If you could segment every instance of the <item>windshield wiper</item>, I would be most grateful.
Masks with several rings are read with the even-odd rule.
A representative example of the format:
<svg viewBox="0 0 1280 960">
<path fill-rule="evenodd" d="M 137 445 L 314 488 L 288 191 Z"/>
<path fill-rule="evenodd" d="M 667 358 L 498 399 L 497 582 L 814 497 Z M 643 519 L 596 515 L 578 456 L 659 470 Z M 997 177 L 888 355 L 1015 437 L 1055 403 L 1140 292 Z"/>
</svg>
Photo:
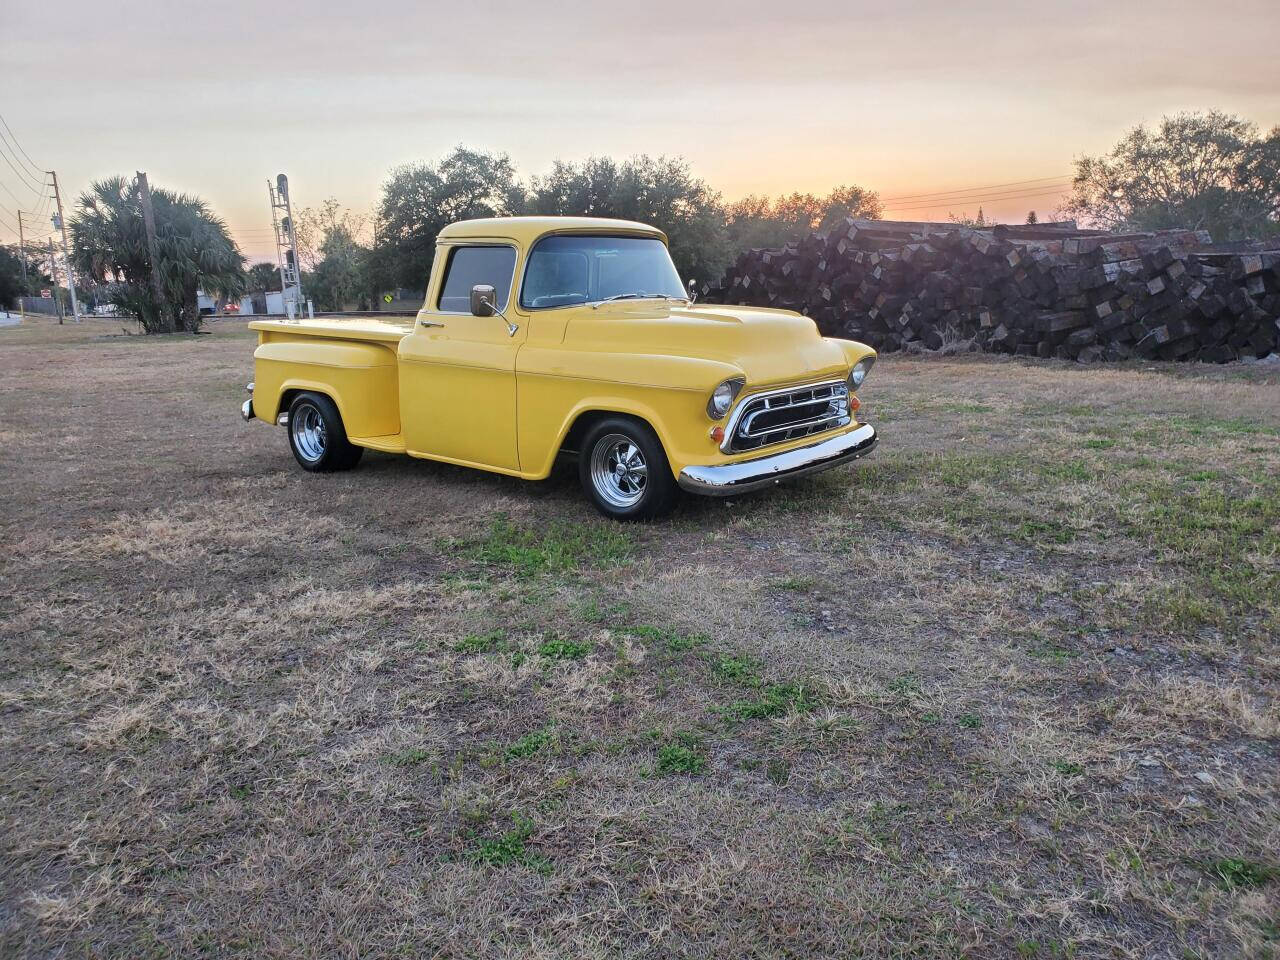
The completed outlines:
<svg viewBox="0 0 1280 960">
<path fill-rule="evenodd" d="M 642 292 L 633 292 L 612 295 L 592 302 L 592 308 L 597 309 L 601 304 L 614 301 L 626 299 L 657 299 L 683 301 L 687 301 L 688 297 L 678 297 L 665 294 L 649 294 Z"/>
</svg>

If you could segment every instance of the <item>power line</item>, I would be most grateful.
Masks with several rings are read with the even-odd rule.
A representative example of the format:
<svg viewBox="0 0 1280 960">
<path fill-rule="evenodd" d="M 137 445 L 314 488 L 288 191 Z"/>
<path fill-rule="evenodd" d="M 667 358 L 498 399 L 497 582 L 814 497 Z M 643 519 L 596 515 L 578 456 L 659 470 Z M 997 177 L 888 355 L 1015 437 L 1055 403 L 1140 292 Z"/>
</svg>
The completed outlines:
<svg viewBox="0 0 1280 960">
<path fill-rule="evenodd" d="M 44 176 L 44 169 L 36 165 L 21 145 L 20 142 L 9 126 L 2 113 L 0 115 L 0 122 L 3 126 L 27 163 L 38 176 Z"/>
<path fill-rule="evenodd" d="M 3 187 L 5 191 L 19 207 L 22 205 L 22 201 L 13 193 L 3 181 L 0 181 L 0 187 Z"/>
<path fill-rule="evenodd" d="M 943 205 L 950 203 L 977 202 L 1005 199 L 1013 197 L 1037 195 L 1047 193 L 1059 193 L 1068 190 L 1068 185 L 1064 183 L 1048 185 L 1038 188 L 1030 188 L 1018 191 L 994 192 L 952 196 L 910 202 L 905 204 L 886 204 L 886 209 L 897 209 Z"/>
<path fill-rule="evenodd" d="M 979 186 L 953 190 L 883 198 L 879 199 L 885 203 L 897 201 L 944 197 L 950 196 L 954 194 L 966 194 L 1024 185 L 1042 183 L 1046 181 L 1068 181 L 1072 179 L 1071 175 L 1060 175 L 1053 177 L 1045 177 L 1004 183 Z"/>
<path fill-rule="evenodd" d="M 885 209 L 898 211 L 909 210 L 922 210 L 937 209 L 966 204 L 977 204 L 1023 199 L 1030 199 L 1046 196 L 1060 196 L 1065 192 L 1063 187 L 1055 189 L 979 197 L 966 197 L 940 200 L 923 203 L 885 206 Z"/>
<path fill-rule="evenodd" d="M 31 178 L 29 174 L 15 166 L 9 158 L 8 154 L 0 149 L 0 155 L 14 172 L 19 176 L 23 183 L 35 196 L 39 197 L 41 192 L 30 186 L 32 182 L 43 188 L 46 185 Z"/>
</svg>

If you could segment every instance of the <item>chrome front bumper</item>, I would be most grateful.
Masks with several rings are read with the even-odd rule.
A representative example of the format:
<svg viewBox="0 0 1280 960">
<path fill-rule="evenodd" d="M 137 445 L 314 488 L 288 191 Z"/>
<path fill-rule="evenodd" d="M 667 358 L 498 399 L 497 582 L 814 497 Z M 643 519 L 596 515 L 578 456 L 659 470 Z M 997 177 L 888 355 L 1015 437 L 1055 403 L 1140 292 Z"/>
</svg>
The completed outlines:
<svg viewBox="0 0 1280 960">
<path fill-rule="evenodd" d="M 253 420 L 255 417 L 252 404 L 252 399 L 244 401 L 241 407 L 241 418 L 247 422 Z"/>
<path fill-rule="evenodd" d="M 806 475 L 829 469 L 863 456 L 874 448 L 878 438 L 872 426 L 865 424 L 852 431 L 814 444 L 755 459 L 720 465 L 690 466 L 683 469 L 678 478 L 679 487 L 691 493 L 714 496 L 727 496 L 740 494 L 778 483 L 782 480 Z"/>
</svg>

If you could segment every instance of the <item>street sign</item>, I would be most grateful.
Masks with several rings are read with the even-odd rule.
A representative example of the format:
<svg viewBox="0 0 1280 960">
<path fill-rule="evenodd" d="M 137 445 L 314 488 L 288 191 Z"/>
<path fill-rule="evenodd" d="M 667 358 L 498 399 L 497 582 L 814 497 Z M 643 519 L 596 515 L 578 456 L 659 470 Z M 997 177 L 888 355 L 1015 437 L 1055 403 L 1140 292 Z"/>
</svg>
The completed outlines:
<svg viewBox="0 0 1280 960">
<path fill-rule="evenodd" d="M 383 295 L 383 301 L 389 304 L 393 301 L 393 296 L 389 293 Z"/>
<path fill-rule="evenodd" d="M 45 288 L 40 290 L 41 298 L 48 299 L 52 299 L 52 293 L 51 289 Z"/>
</svg>

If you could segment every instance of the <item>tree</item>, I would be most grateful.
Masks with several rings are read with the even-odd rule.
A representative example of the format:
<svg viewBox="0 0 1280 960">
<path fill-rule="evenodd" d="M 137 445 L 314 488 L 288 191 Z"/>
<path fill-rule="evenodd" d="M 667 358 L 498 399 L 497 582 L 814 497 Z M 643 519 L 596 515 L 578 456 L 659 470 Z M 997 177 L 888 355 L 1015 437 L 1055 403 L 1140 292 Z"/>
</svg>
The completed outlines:
<svg viewBox="0 0 1280 960">
<path fill-rule="evenodd" d="M 460 146 L 438 164 L 424 163 L 407 164 L 393 169 L 385 185 L 377 213 L 374 274 L 379 284 L 397 284 L 418 289 L 424 288 L 433 260 L 436 236 L 443 227 L 458 220 L 507 215 L 521 212 L 525 196 L 508 155 L 477 152 Z"/>
<path fill-rule="evenodd" d="M 962 215 L 948 214 L 948 220 L 953 223 L 966 227 L 980 229 L 987 227 L 989 224 L 985 217 L 983 208 L 980 205 L 976 217 L 970 217 L 966 215 Z"/>
<path fill-rule="evenodd" d="M 721 196 L 692 174 L 687 161 L 681 158 L 639 156 L 619 162 L 609 158 L 593 157 L 579 163 L 557 161 L 548 175 L 532 179 L 528 201 L 528 212 L 547 215 L 609 217 L 639 221 L 657 226 L 667 234 L 672 257 L 682 276 L 704 282 L 718 279 L 730 259 Z"/>
<path fill-rule="evenodd" d="M 376 294 L 371 275 L 371 255 L 368 246 L 360 240 L 367 227 L 368 218 L 344 207 L 334 198 L 329 198 L 317 209 L 308 207 L 296 216 L 295 221 L 299 260 L 305 272 L 304 289 L 320 310 L 341 310 L 351 303 L 365 303 Z"/>
<path fill-rule="evenodd" d="M 282 291 L 282 285 L 278 264 L 263 261 L 252 265 L 246 270 L 245 292 L 269 291 Z"/>
<path fill-rule="evenodd" d="M 319 208 L 305 208 L 296 215 L 294 225 L 298 248 L 297 255 L 302 269 L 309 272 L 314 271 L 324 255 L 322 248 L 329 235 L 336 230 L 344 231 L 354 240 L 365 234 L 369 218 L 342 206 L 337 199 L 332 197 L 325 200 Z"/>
<path fill-rule="evenodd" d="M 771 201 L 765 197 L 749 196 L 730 205 L 726 212 L 729 241 L 734 253 L 756 247 L 778 247 L 790 241 L 797 240 L 814 231 L 827 232 L 846 218 L 877 219 L 882 216 L 882 205 L 875 193 L 855 185 L 838 187 L 825 197 L 796 193 Z"/>
<path fill-rule="evenodd" d="M 1098 157 L 1083 156 L 1077 160 L 1072 193 L 1064 207 L 1066 212 L 1090 223 L 1115 230 L 1147 230 L 1180 227 L 1209 230 L 1216 241 L 1273 235 L 1280 231 L 1280 126 L 1263 138 L 1254 124 L 1235 116 L 1213 111 L 1206 113 L 1185 113 L 1163 118 L 1154 132 L 1140 125 L 1132 129 L 1107 155 Z"/>
<path fill-rule="evenodd" d="M 368 266 L 369 250 L 358 242 L 346 226 L 336 225 L 328 231 L 320 248 L 321 257 L 311 274 L 307 289 L 321 310 L 341 310 L 351 303 L 360 304 L 370 293 Z"/>
<path fill-rule="evenodd" d="M 76 268 L 95 281 L 109 283 L 109 301 L 137 316 L 148 334 L 172 329 L 195 332 L 201 324 L 196 291 L 219 297 L 237 297 L 245 290 L 244 260 L 222 221 L 213 215 L 202 199 L 156 187 L 152 193 L 159 263 L 151 263 L 136 182 L 120 176 L 97 182 L 78 199 L 71 225 L 73 241 L 72 255 Z M 152 269 L 158 272 L 165 298 L 164 306 L 157 302 L 151 283 Z"/>
<path fill-rule="evenodd" d="M 1034 225 L 1038 223 L 1038 218 L 1035 210 L 1031 210 L 1028 214 L 1024 224 L 1029 225 Z"/>
<path fill-rule="evenodd" d="M 22 278 L 23 273 L 20 248 L 16 245 L 0 245 L 0 308 L 7 308 L 16 305 L 18 297 L 31 295 L 38 287 L 51 285 L 51 281 L 43 263 L 28 252 L 26 259 L 27 263 L 27 284 L 24 289 Z"/>
</svg>

